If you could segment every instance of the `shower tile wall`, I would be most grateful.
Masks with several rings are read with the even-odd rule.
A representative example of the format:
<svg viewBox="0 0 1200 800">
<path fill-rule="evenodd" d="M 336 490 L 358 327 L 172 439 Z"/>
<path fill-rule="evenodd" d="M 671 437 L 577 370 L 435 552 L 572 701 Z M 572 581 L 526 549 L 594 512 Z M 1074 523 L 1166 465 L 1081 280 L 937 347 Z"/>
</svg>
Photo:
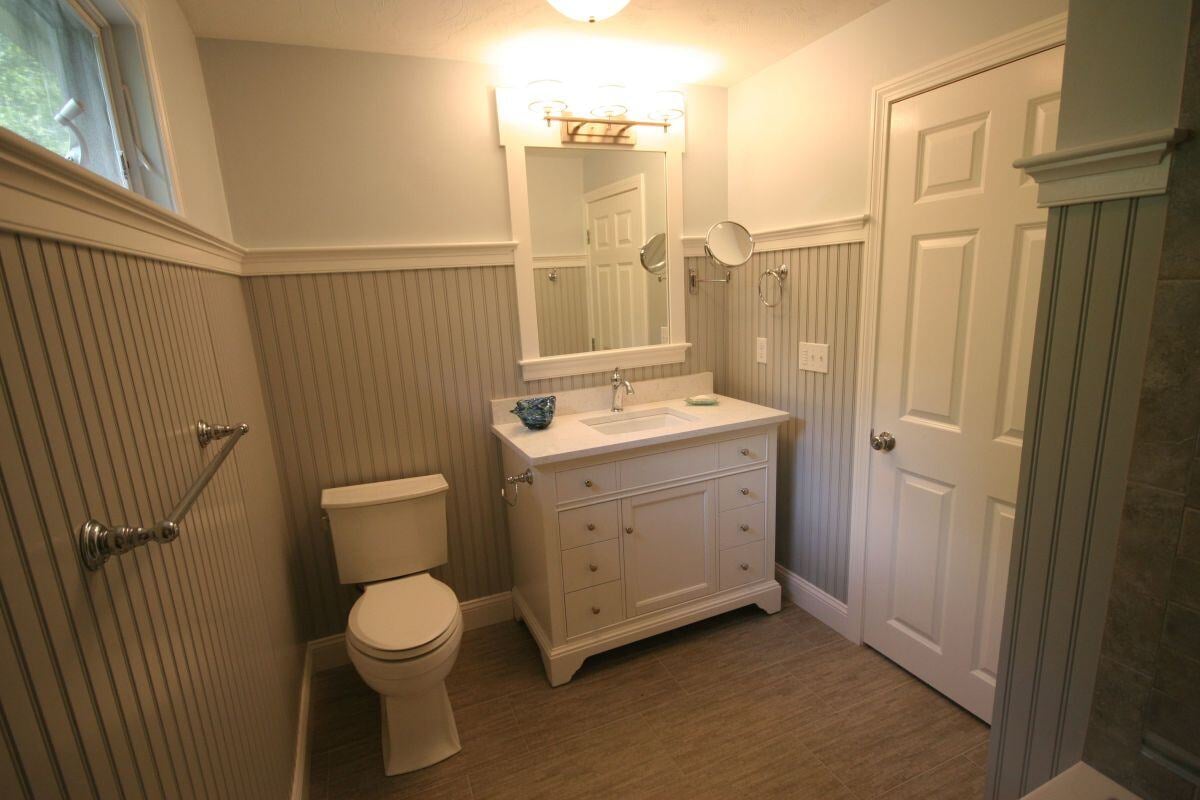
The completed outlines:
<svg viewBox="0 0 1200 800">
<path fill-rule="evenodd" d="M 339 585 L 329 538 L 320 517 L 319 498 L 321 488 L 437 472 L 445 474 L 451 486 L 448 502 L 450 561 L 435 573 L 453 587 L 462 601 L 511 589 L 507 535 L 498 487 L 499 453 L 488 422 L 489 399 L 598 385 L 608 379 L 604 374 L 523 383 L 516 363 L 519 353 L 515 287 L 511 266 L 316 275 L 255 277 L 244 282 L 254 321 L 291 528 L 295 532 L 312 638 L 342 632 L 354 590 Z M 627 371 L 632 381 L 704 371 L 723 372 L 724 293 L 707 291 L 687 298 L 688 340 L 694 343 L 684 364 Z"/>
<path fill-rule="evenodd" d="M 0 232 L 0 676 L 0 784 L 11 797 L 283 797 L 291 782 L 303 640 L 295 604 L 290 549 L 246 313 L 238 278 L 96 249 Z M 177 541 L 165 546 L 151 544 L 87 573 L 75 552 L 75 530 L 89 515 L 111 523 L 148 523 L 165 515 L 211 455 L 197 446 L 192 425 L 198 419 L 247 421 L 252 429 L 194 506 Z"/>
</svg>

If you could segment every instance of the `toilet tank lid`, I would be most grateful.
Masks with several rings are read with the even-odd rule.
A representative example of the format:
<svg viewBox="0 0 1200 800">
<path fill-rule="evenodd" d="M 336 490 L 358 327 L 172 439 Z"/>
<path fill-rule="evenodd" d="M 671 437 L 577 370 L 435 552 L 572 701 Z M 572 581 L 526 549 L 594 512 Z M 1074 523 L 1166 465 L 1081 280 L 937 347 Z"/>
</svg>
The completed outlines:
<svg viewBox="0 0 1200 800">
<path fill-rule="evenodd" d="M 411 478 L 323 489 L 321 496 L 321 507 L 327 509 L 348 508 L 386 503 L 412 499 L 447 491 L 449 485 L 441 474 L 436 474 Z"/>
</svg>

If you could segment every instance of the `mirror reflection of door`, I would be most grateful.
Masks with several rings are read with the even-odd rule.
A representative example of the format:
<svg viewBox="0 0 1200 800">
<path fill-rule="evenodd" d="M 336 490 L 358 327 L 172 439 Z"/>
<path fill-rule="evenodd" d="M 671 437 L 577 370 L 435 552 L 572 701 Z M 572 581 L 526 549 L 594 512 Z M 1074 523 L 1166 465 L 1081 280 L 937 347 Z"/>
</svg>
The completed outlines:
<svg viewBox="0 0 1200 800">
<path fill-rule="evenodd" d="M 643 265 L 640 250 L 658 235 L 663 235 L 659 258 L 665 261 L 669 238 L 666 228 L 666 156 L 662 153 L 608 148 L 526 148 L 526 162 L 534 284 L 540 356 L 549 356 L 669 342 L 668 276 L 664 265 L 656 272 Z"/>
<path fill-rule="evenodd" d="M 639 174 L 585 193 L 588 267 L 592 349 L 609 349 L 648 345 L 646 276 L 640 265 L 639 252 L 644 236 L 643 176 Z"/>
</svg>

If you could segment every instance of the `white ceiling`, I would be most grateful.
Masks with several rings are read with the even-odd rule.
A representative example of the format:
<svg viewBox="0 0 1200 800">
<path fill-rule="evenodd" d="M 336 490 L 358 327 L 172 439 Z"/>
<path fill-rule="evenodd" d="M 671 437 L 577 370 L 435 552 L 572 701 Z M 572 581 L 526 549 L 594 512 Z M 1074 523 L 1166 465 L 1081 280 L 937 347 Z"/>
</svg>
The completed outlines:
<svg viewBox="0 0 1200 800">
<path fill-rule="evenodd" d="M 626 47 L 686 47 L 688 52 L 667 49 L 657 62 L 692 59 L 691 71 L 674 77 L 680 80 L 722 86 L 730 85 L 854 19 L 887 0 L 633 0 L 618 16 L 592 25 L 568 20 L 542 0 L 179 0 L 197 36 L 326 47 L 488 63 L 501 63 L 515 51 L 531 49 L 527 42 L 572 36 L 582 39 L 622 39 Z"/>
</svg>

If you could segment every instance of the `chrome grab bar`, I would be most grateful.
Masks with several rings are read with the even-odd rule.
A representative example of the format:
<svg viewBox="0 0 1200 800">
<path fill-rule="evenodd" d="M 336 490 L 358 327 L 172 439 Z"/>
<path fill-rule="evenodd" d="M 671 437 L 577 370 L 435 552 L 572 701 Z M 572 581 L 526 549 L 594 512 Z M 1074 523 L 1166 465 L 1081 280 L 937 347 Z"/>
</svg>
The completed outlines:
<svg viewBox="0 0 1200 800">
<path fill-rule="evenodd" d="M 212 441 L 225 438 L 230 439 L 216 456 L 209 462 L 182 498 L 164 519 L 150 526 L 109 526 L 92 518 L 83 523 L 78 530 L 78 546 L 81 558 L 86 568 L 95 572 L 110 556 L 123 554 L 152 541 L 165 544 L 178 538 L 182 521 L 242 436 L 248 433 L 249 427 L 245 423 L 233 426 L 212 425 L 200 420 L 196 426 L 197 439 L 202 448 Z"/>
</svg>

